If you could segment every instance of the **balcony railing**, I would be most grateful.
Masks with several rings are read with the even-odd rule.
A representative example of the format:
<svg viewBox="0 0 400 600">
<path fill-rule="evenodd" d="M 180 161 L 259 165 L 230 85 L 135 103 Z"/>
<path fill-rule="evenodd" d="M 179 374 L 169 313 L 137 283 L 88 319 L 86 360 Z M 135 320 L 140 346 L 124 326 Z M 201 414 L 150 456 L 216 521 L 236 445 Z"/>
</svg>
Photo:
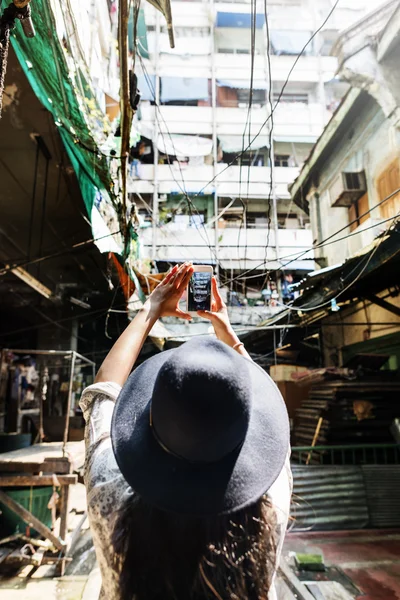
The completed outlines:
<svg viewBox="0 0 400 600">
<path fill-rule="evenodd" d="M 356 444 L 352 445 L 323 446 L 307 447 L 292 447 L 291 456 L 292 463 L 303 464 L 307 462 L 311 464 L 346 465 L 373 464 L 373 465 L 400 464 L 400 444 L 375 444 L 363 445 Z"/>
<path fill-rule="evenodd" d="M 242 229 L 238 228 L 217 230 L 219 248 L 218 253 L 219 260 L 224 268 L 231 269 L 243 269 L 261 264 L 266 260 L 271 261 L 270 268 L 278 268 L 282 265 L 281 256 L 284 263 L 288 261 L 287 257 L 294 258 L 298 255 L 302 255 L 299 260 L 291 262 L 291 269 L 296 270 L 314 270 L 313 251 L 305 253 L 312 245 L 312 230 L 300 229 L 284 229 L 278 230 L 278 237 L 273 227 L 267 235 L 267 228 L 259 229 Z M 175 223 L 170 223 L 156 229 L 156 258 L 166 260 L 180 259 L 185 260 L 214 260 L 215 229 L 203 225 L 191 226 Z M 153 231 L 150 227 L 141 231 L 141 236 L 144 258 L 151 257 L 153 244 Z M 268 236 L 268 248 L 266 249 L 266 242 Z"/>
<path fill-rule="evenodd" d="M 320 104 L 285 103 L 281 102 L 274 113 L 274 131 L 277 136 L 290 136 L 295 141 L 296 136 L 312 136 L 316 139 L 321 134 L 329 115 Z M 161 131 L 166 134 L 171 133 L 207 135 L 212 135 L 212 108 L 197 106 L 162 106 L 157 113 L 157 118 Z M 224 135 L 242 135 L 247 118 L 247 108 L 217 107 L 216 114 L 217 134 Z M 252 134 L 256 135 L 268 117 L 267 107 L 257 108 L 252 111 Z M 153 127 L 155 116 L 155 107 L 142 105 L 142 122 L 149 128 Z"/>
<path fill-rule="evenodd" d="M 269 194 L 271 172 L 269 167 L 254 167 L 250 168 L 246 167 L 231 166 L 228 170 L 226 163 L 218 163 L 218 178 L 212 182 L 214 178 L 214 167 L 206 165 L 193 167 L 189 165 L 185 166 L 163 164 L 158 166 L 159 193 L 164 194 L 179 193 L 183 190 L 189 193 L 197 193 L 201 191 L 205 194 L 212 194 L 217 186 L 219 196 L 239 196 L 258 198 L 266 198 Z M 139 179 L 129 179 L 129 192 L 153 193 L 154 171 L 154 165 L 139 165 Z M 299 172 L 299 168 L 285 167 L 278 167 L 274 169 L 276 192 L 277 196 L 284 199 L 289 198 L 288 185 L 294 181 Z M 247 183 L 249 179 L 249 187 Z"/>
</svg>

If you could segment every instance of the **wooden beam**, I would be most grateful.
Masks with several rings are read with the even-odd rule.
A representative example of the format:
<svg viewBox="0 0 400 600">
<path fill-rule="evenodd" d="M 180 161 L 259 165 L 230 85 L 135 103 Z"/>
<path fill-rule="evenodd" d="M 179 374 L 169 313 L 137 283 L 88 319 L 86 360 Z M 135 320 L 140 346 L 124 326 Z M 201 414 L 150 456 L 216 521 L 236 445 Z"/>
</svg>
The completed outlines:
<svg viewBox="0 0 400 600">
<path fill-rule="evenodd" d="M 375 295 L 370 295 L 366 296 L 366 299 L 372 303 L 377 305 L 386 310 L 400 317 L 400 308 Z"/>
<path fill-rule="evenodd" d="M 22 473 L 45 473 L 50 474 L 54 473 L 59 474 L 69 474 L 71 471 L 71 462 L 67 459 L 62 459 L 61 457 L 56 459 L 47 460 L 39 462 L 17 461 L 0 461 L 0 472 L 15 473 L 17 472 Z"/>
<path fill-rule="evenodd" d="M 65 543 L 56 538 L 50 529 L 46 526 L 36 517 L 17 502 L 1 490 L 0 491 L 0 501 L 19 516 L 24 522 L 33 527 L 45 538 L 49 540 L 59 551 L 64 552 L 65 550 Z"/>
<path fill-rule="evenodd" d="M 60 538 L 65 541 L 68 529 L 67 524 L 68 526 L 68 514 L 69 492 L 69 486 L 61 486 L 61 498 L 60 521 L 61 519 L 60 526 Z"/>
<path fill-rule="evenodd" d="M 0 476 L 0 488 L 4 487 L 21 486 L 37 487 L 42 486 L 54 486 L 53 475 L 18 475 L 10 474 L 8 475 Z M 75 485 L 78 481 L 78 474 L 69 474 L 67 475 L 57 475 L 58 482 L 62 485 Z"/>
<path fill-rule="evenodd" d="M 295 592 L 297 600 L 315 600 L 315 597 L 310 593 L 306 587 L 296 576 L 292 571 L 289 566 L 284 559 L 281 559 L 279 567 L 279 571 L 289 586 L 291 590 Z"/>
</svg>

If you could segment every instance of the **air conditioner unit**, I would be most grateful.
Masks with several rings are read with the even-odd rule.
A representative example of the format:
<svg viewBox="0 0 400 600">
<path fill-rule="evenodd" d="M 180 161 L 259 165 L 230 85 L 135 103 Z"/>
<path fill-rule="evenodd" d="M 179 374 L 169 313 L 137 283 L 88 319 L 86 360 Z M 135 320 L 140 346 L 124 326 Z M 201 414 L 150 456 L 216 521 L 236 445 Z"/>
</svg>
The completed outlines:
<svg viewBox="0 0 400 600">
<path fill-rule="evenodd" d="M 359 172 L 343 172 L 339 175 L 330 189 L 330 198 L 332 207 L 349 207 L 357 201 L 367 191 L 365 174 L 364 170 Z"/>
</svg>

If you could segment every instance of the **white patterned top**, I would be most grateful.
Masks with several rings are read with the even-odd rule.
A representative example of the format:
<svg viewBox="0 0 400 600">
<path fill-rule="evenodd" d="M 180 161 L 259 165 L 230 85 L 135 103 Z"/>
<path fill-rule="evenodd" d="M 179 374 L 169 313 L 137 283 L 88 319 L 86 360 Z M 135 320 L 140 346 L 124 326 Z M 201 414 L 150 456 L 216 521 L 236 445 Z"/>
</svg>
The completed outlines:
<svg viewBox="0 0 400 600">
<path fill-rule="evenodd" d="M 112 533 L 112 517 L 126 497 L 134 493 L 122 475 L 113 454 L 110 433 L 112 416 L 116 400 L 121 390 L 120 386 L 111 382 L 94 384 L 83 391 L 80 403 L 86 423 L 85 436 L 86 455 L 85 468 L 85 481 L 87 493 L 88 513 L 96 554 L 102 577 L 102 591 L 100 596 L 102 600 L 121 600 L 118 590 L 118 573 L 113 569 L 111 537 Z M 278 531 L 277 563 L 279 561 L 288 521 L 292 488 L 292 478 L 288 454 L 287 460 L 281 473 L 269 491 L 268 495 L 276 511 Z M 270 589 L 269 600 L 276 600 L 275 585 Z"/>
</svg>

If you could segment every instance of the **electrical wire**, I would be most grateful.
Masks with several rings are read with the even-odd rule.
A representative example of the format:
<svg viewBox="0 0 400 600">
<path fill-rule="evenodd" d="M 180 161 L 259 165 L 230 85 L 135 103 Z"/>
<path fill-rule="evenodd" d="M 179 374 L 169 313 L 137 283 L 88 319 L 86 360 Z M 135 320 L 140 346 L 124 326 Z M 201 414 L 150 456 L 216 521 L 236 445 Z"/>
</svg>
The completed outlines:
<svg viewBox="0 0 400 600">
<path fill-rule="evenodd" d="M 384 220 L 377 224 L 372 225 L 369 227 L 351 233 L 329 243 L 327 243 L 339 234 L 358 222 L 361 219 L 371 213 L 400 192 L 400 187 L 399 187 L 379 202 L 338 230 L 336 231 L 320 242 L 299 253 L 295 253 L 282 257 L 281 260 L 288 258 L 295 257 L 284 265 L 280 267 L 277 271 L 285 269 L 288 265 L 297 260 L 298 260 L 310 252 L 349 238 L 353 236 L 378 226 L 389 221 L 396 219 L 396 216 Z M 234 281 L 241 279 L 250 273 L 262 267 L 267 263 L 263 262 L 235 278 Z"/>
<path fill-rule="evenodd" d="M 218 261 L 215 249 L 210 242 L 207 231 L 195 204 L 189 196 L 186 190 L 185 181 L 179 159 L 177 160 L 183 187 L 180 185 L 175 176 L 168 153 L 167 154 L 167 160 L 171 174 L 175 182 L 181 191 L 188 205 L 189 212 L 193 222 L 201 237 L 210 251 L 211 257 L 213 254 L 217 264 Z M 158 118 L 158 114 L 160 114 L 174 152 L 176 151 L 173 139 L 167 124 L 164 118 L 160 107 L 156 99 L 156 94 L 142 57 L 139 52 L 139 59 L 141 63 L 143 73 L 145 77 L 150 90 L 152 94 L 155 107 L 155 114 L 158 127 L 157 128 L 163 139 L 164 147 L 166 147 L 163 129 Z M 197 223 L 193 218 L 191 210 L 194 209 L 204 230 L 206 235 L 206 239 L 202 236 Z M 158 143 L 156 139 L 154 143 Z"/>
<path fill-rule="evenodd" d="M 336 0 L 333 6 L 324 20 L 314 33 L 312 35 L 296 57 L 295 61 L 290 69 L 276 101 L 270 114 L 260 127 L 256 135 L 251 139 L 251 143 L 245 148 L 244 152 L 247 152 L 256 139 L 260 136 L 268 123 L 271 119 L 271 116 L 275 111 L 279 104 L 293 72 L 308 46 L 323 28 L 331 17 L 340 0 Z M 235 157 L 227 166 L 216 174 L 194 197 L 199 195 L 210 185 L 241 158 L 244 153 L 240 152 Z"/>
<path fill-rule="evenodd" d="M 319 305 L 311 307 L 306 305 L 297 307 L 286 305 L 279 302 L 278 303 L 286 308 L 286 309 L 297 312 L 308 312 L 317 310 L 325 307 L 331 305 L 332 301 L 336 300 L 352 287 L 362 276 L 368 267 L 386 237 L 386 235 L 392 227 L 396 226 L 396 223 L 392 223 L 381 237 L 378 244 L 377 243 L 374 249 L 367 257 L 366 263 L 357 275 L 354 280 L 331 299 Z M 362 256 L 359 262 L 350 273 L 349 276 L 355 272 L 360 265 L 365 256 Z M 393 219 L 398 220 L 400 214 L 400 210 Z"/>
<path fill-rule="evenodd" d="M 246 136 L 247 128 L 248 130 L 248 137 L 250 143 L 251 131 L 251 118 L 253 99 L 254 76 L 255 58 L 256 15 L 256 0 L 251 0 L 251 30 L 250 34 L 251 38 L 250 42 L 251 46 L 250 79 L 250 85 L 248 101 L 248 107 L 246 119 L 242 136 L 242 156 L 239 162 L 239 197 L 241 200 L 242 192 L 242 180 L 243 160 L 245 152 Z M 239 267 L 241 270 L 240 245 L 241 232 L 244 224 L 245 234 L 245 246 L 244 257 L 246 263 L 247 247 L 247 223 L 248 201 L 250 181 L 250 160 L 247 169 L 247 193 L 244 202 L 245 209 L 239 227 L 237 243 L 237 254 L 239 263 Z"/>
<path fill-rule="evenodd" d="M 195 198 L 198 196 L 224 172 L 232 166 L 236 161 L 242 157 L 245 152 L 249 149 L 254 142 L 261 134 L 263 130 L 269 121 L 273 120 L 273 115 L 281 100 L 283 94 L 289 82 L 292 73 L 306 49 L 326 24 L 332 15 L 338 4 L 339 0 L 336 1 L 322 23 L 312 35 L 297 56 L 288 74 L 277 99 L 274 105 L 272 107 L 272 83 L 269 87 L 269 90 L 271 106 L 270 114 L 264 122 L 255 136 L 247 147 L 240 153 L 223 169 L 212 178 L 194 197 Z M 272 128 L 270 128 L 270 141 L 269 145 L 270 159 L 270 167 L 272 170 Z M 272 172 L 270 184 L 271 190 L 270 196 L 272 195 Z M 266 0 L 263 8 L 267 9 Z M 266 23 L 268 23 L 268 15 L 266 15 Z"/>
<path fill-rule="evenodd" d="M 245 152 L 250 148 L 254 141 L 258 138 L 269 121 L 273 118 L 273 114 L 279 104 L 283 94 L 289 82 L 291 74 L 308 46 L 325 25 L 333 13 L 339 1 L 337 0 L 333 6 L 319 28 L 315 31 L 297 56 L 291 68 L 281 89 L 280 93 L 274 106 L 272 106 L 272 100 L 270 114 L 264 122 L 258 132 L 244 150 L 235 156 L 234 160 L 218 173 L 198 192 L 190 199 L 185 190 L 182 190 L 189 205 L 194 206 L 198 214 L 197 209 L 192 201 L 197 197 L 223 173 L 236 163 L 237 160 L 241 159 Z M 154 98 L 156 110 L 161 112 L 157 102 L 155 96 L 154 89 L 151 82 L 148 77 L 147 70 L 143 60 L 139 52 L 139 58 L 148 84 Z M 217 258 L 215 251 L 210 244 L 209 239 L 206 244 L 213 255 Z M 179 182 L 177 182 L 169 161 L 167 154 L 167 159 L 170 166 L 172 176 L 181 190 Z M 172 144 L 174 143 L 170 134 L 167 125 L 164 120 Z M 182 172 L 180 167 L 182 180 L 184 181 Z M 272 132 L 270 129 L 270 135 L 272 140 Z M 272 84 L 268 87 L 271 91 Z M 270 142 L 270 154 L 272 144 Z M 163 115 L 160 113 L 163 120 Z M 195 222 L 197 230 L 197 224 Z M 204 229 L 204 223 L 202 223 Z M 272 181 L 271 186 L 272 189 Z"/>
<path fill-rule="evenodd" d="M 344 241 L 352 237 L 360 234 L 371 229 L 374 229 L 383 224 L 393 221 L 398 217 L 394 216 L 386 219 L 379 222 L 379 224 L 374 224 L 361 230 L 355 231 L 342 237 L 335 240 L 330 241 L 323 245 L 319 246 L 319 248 L 326 247 L 339 242 Z M 292 254 L 281 258 L 282 260 L 294 256 L 296 257 L 275 271 L 283 270 L 288 265 L 294 260 L 298 260 L 298 255 Z M 263 275 L 257 274 L 256 275 L 244 276 L 239 276 L 234 280 L 241 279 L 246 279 L 246 280 L 259 278 Z M 263 263 L 259 266 L 262 266 L 266 263 Z M 314 260 L 313 258 L 309 260 Z M 306 251 L 309 252 L 310 250 Z"/>
<path fill-rule="evenodd" d="M 113 236 L 121 233 L 120 229 L 119 231 L 115 232 L 96 238 L 92 238 L 88 240 L 81 242 L 75 244 L 69 248 L 65 250 L 53 253 L 49 255 L 30 260 L 24 261 L 20 263 L 15 263 L 11 265 L 8 265 L 0 270 L 0 276 L 4 275 L 16 268 L 21 267 L 23 268 L 30 265 L 35 264 L 61 256 L 71 253 L 75 249 L 82 247 Z"/>
<path fill-rule="evenodd" d="M 268 73 L 268 103 L 270 111 L 269 144 L 268 142 L 268 165 L 270 170 L 269 175 L 269 190 L 267 200 L 267 235 L 264 253 L 264 260 L 266 263 L 267 259 L 272 219 L 271 218 L 271 208 L 274 183 L 273 177 L 274 169 L 272 162 L 275 159 L 272 153 L 274 126 L 272 84 L 272 73 L 271 58 L 270 54 L 271 50 L 271 45 L 269 24 L 267 0 L 264 0 L 264 15 L 266 26 L 267 57 Z M 270 278 L 269 271 L 262 287 L 263 290 Z M 275 240 L 275 246 L 277 247 L 278 240 Z M 279 227 L 277 223 L 275 227 Z"/>
</svg>

